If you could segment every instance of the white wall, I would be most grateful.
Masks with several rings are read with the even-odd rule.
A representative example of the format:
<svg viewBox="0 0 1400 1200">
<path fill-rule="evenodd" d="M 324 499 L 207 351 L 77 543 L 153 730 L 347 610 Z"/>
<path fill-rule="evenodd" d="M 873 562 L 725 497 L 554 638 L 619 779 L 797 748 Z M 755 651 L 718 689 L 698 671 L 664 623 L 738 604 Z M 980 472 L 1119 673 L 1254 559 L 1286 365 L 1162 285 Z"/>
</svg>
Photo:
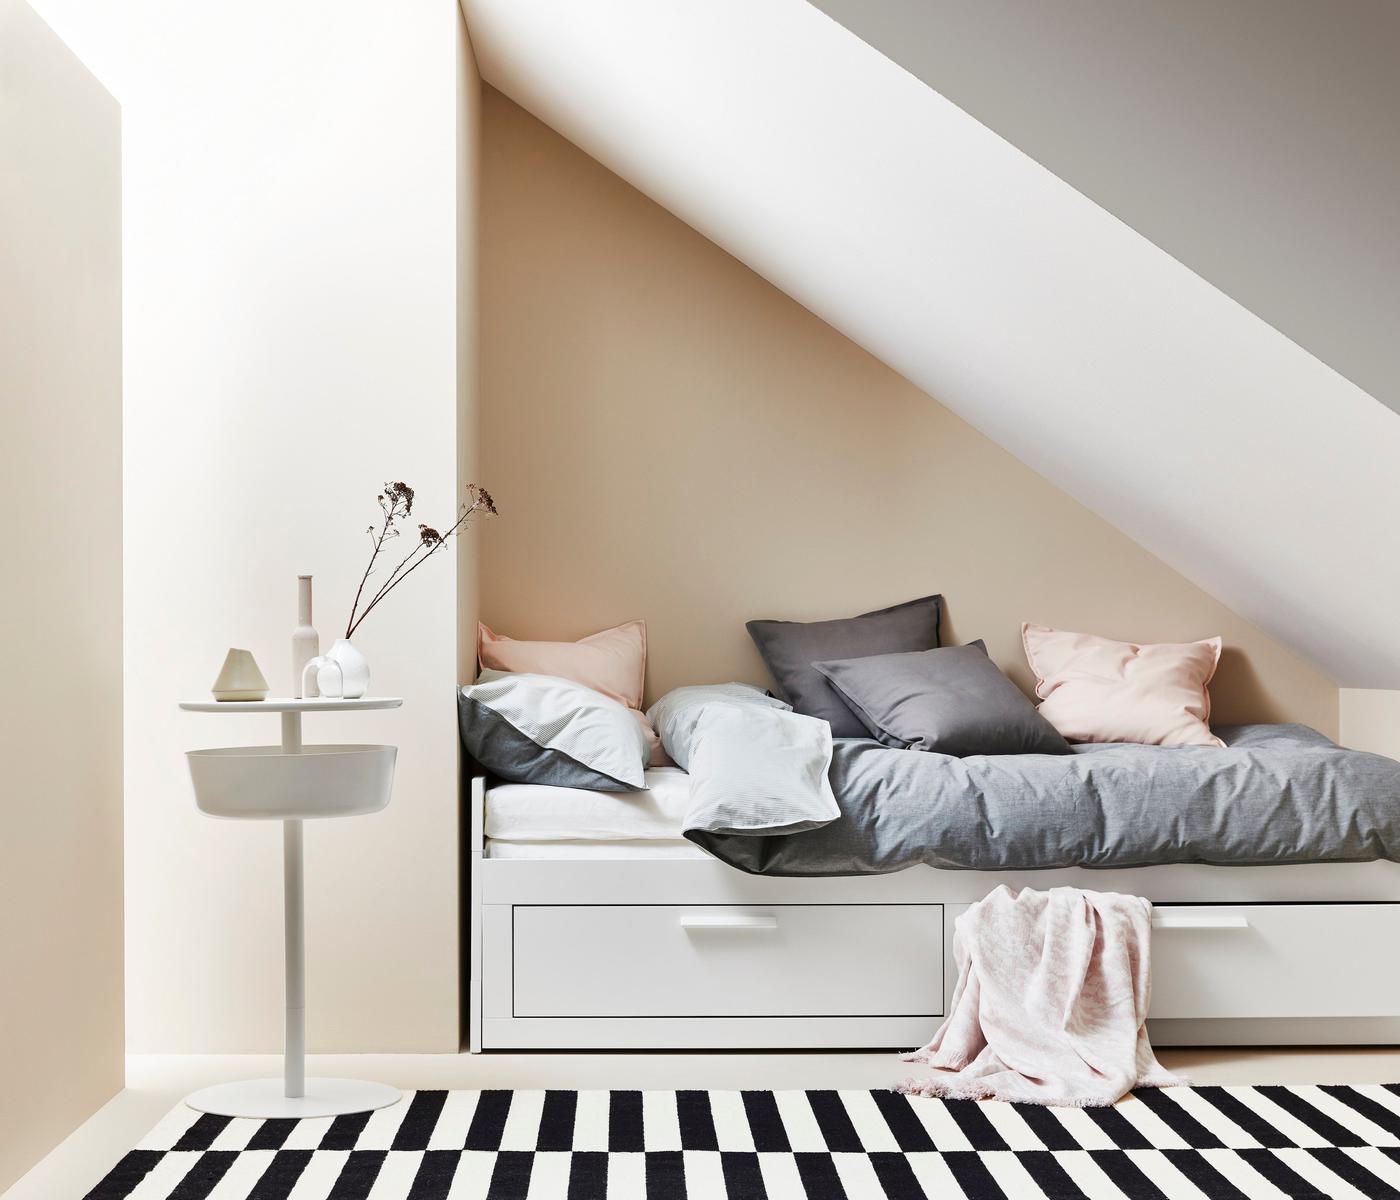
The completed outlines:
<svg viewBox="0 0 1400 1200">
<path fill-rule="evenodd" d="M 551 0 L 464 0 L 484 78 L 1221 601 L 1349 687 L 1400 687 L 1400 628 L 1392 615 L 1400 584 L 1400 556 L 1390 552 L 1400 504 L 1400 418 L 803 0 L 688 0 L 577 5 Z"/>
<path fill-rule="evenodd" d="M 0 0 L 0 470 L 8 495 L 0 626 L 5 685 L 0 698 L 0 1077 L 0 1191 L 122 1087 L 122 713 L 120 112 L 116 103 L 24 0 Z"/>
<path fill-rule="evenodd" d="M 458 183 L 457 277 L 458 429 L 457 465 L 460 491 L 472 482 L 490 486 L 481 475 L 482 462 L 479 453 L 479 413 L 480 371 L 478 349 L 479 324 L 478 297 L 483 90 L 464 16 L 458 9 L 459 34 L 457 161 Z M 476 678 L 476 628 L 478 617 L 478 537 L 474 536 L 458 542 L 458 679 L 465 680 Z"/>
<path fill-rule="evenodd" d="M 195 812 L 181 754 L 190 747 L 276 741 L 275 718 L 178 714 L 176 700 L 206 694 L 228 645 L 252 648 L 276 692 L 287 693 L 296 573 L 315 575 L 317 624 L 326 645 L 343 628 L 383 482 L 404 479 L 419 491 L 414 518 L 437 525 L 456 505 L 458 9 L 454 1 L 176 4 L 139 0 L 123 6 L 124 47 L 98 0 L 41 0 L 76 46 L 112 71 L 125 108 L 128 1032 L 132 1051 L 250 1051 L 281 1045 L 280 834 L 276 825 L 217 823 Z M 374 670 L 373 690 L 406 698 L 402 711 L 306 720 L 307 741 L 391 741 L 401 748 L 394 800 L 384 814 L 309 826 L 306 837 L 310 1048 L 321 1050 L 456 1050 L 459 1041 L 455 567 L 449 551 L 402 588 L 356 635 Z"/>
</svg>

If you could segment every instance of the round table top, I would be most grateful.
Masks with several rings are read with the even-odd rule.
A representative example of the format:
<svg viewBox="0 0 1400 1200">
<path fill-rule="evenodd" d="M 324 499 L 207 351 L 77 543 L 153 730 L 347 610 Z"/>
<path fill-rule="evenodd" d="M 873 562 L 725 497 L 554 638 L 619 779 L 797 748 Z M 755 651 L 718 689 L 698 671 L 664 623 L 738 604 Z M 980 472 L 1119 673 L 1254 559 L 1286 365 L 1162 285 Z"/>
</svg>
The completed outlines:
<svg viewBox="0 0 1400 1200">
<path fill-rule="evenodd" d="M 399 697 L 366 697 L 355 699 L 270 697 L 260 701 L 226 701 L 204 700 L 179 702 L 179 708 L 185 711 L 238 713 L 251 712 L 272 713 L 295 712 L 332 712 L 393 709 L 402 706 L 403 700 Z"/>
</svg>

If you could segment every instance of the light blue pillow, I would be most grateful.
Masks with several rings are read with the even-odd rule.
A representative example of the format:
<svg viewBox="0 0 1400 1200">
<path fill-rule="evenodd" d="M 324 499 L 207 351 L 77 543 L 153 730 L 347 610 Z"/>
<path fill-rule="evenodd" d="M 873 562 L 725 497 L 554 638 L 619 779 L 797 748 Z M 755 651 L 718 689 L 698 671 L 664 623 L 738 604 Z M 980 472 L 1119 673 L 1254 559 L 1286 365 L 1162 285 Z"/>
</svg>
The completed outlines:
<svg viewBox="0 0 1400 1200">
<path fill-rule="evenodd" d="M 507 781 L 608 791 L 644 789 L 649 749 L 642 727 L 634 715 L 620 703 L 573 681 L 551 676 L 483 670 L 476 683 L 459 688 L 459 723 L 465 752 L 489 772 Z"/>
<path fill-rule="evenodd" d="M 648 712 L 669 755 L 691 775 L 690 805 L 684 827 L 712 833 L 797 833 L 823 826 L 841 815 L 828 778 L 832 752 L 831 728 L 825 720 L 794 713 L 789 705 L 745 684 L 722 684 L 678 688 L 662 697 Z"/>
<path fill-rule="evenodd" d="M 653 704 L 646 714 L 666 752 L 679 767 L 688 770 L 689 753 L 695 730 L 705 704 L 716 701 L 726 701 L 791 711 L 790 705 L 769 695 L 757 686 L 741 683 L 684 686 L 673 689 Z"/>
</svg>

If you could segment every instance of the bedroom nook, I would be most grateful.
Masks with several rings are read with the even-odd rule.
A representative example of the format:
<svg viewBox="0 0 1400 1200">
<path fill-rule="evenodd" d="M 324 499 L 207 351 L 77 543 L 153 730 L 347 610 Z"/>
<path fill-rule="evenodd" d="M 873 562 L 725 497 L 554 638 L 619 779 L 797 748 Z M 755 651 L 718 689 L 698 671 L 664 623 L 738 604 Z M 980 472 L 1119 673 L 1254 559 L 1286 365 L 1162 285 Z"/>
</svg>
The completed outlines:
<svg viewBox="0 0 1400 1200">
<path fill-rule="evenodd" d="M 1400 366 L 1386 313 L 1399 311 L 1397 16 L 1382 4 L 945 2 L 421 0 L 390 6 L 0 0 L 0 441 L 15 490 L 4 616 L 9 835 L 1 869 L 0 1200 L 627 1200 L 1397 1197 L 1400 1187 L 1400 558 L 1384 552 L 1400 502 Z"/>
</svg>

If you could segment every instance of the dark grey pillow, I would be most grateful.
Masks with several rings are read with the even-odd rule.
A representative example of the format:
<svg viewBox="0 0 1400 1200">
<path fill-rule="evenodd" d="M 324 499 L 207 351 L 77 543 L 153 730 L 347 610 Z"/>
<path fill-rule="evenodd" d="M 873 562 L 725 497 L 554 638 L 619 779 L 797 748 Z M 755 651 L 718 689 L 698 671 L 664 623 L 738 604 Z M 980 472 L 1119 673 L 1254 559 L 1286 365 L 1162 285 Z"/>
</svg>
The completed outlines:
<svg viewBox="0 0 1400 1200">
<path fill-rule="evenodd" d="M 812 663 L 938 648 L 941 596 L 933 595 L 851 618 L 804 623 L 775 620 L 751 620 L 746 625 L 774 681 L 778 697 L 790 704 L 797 713 L 828 720 L 834 737 L 865 737 L 866 729 Z"/>
<path fill-rule="evenodd" d="M 814 668 L 828 679 L 877 740 L 888 746 L 933 752 L 955 756 L 1023 754 L 1068 754 L 1072 748 L 1031 702 L 991 661 L 981 640 L 964 646 L 815 663 Z"/>
</svg>

